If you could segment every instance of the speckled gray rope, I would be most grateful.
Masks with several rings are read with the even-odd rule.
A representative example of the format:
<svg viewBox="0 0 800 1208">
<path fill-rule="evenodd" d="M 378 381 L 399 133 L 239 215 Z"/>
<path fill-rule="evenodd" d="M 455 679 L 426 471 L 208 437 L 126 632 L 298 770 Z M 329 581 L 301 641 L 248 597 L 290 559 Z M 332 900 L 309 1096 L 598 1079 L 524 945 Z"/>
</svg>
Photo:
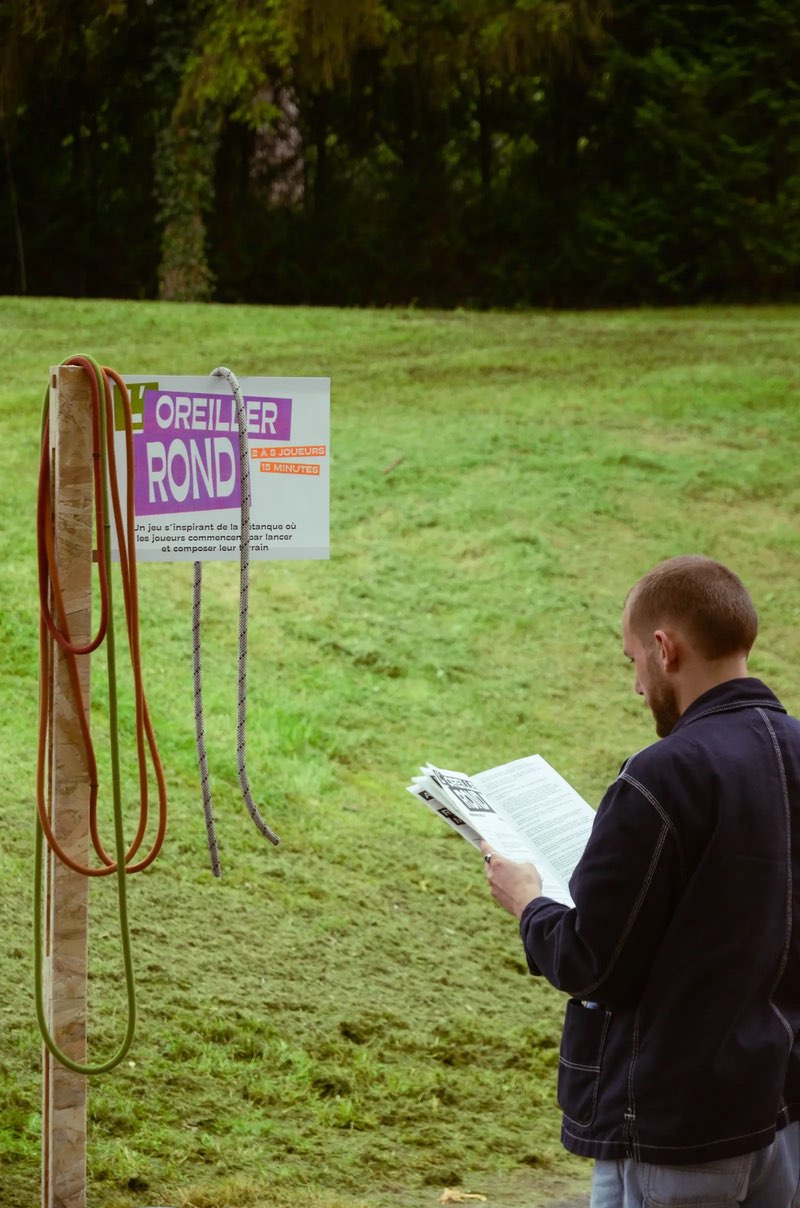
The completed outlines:
<svg viewBox="0 0 800 1208">
<path fill-rule="evenodd" d="M 209 853 L 212 873 L 217 878 L 221 878 L 221 869 L 218 844 L 215 827 L 205 737 L 202 678 L 201 633 L 202 561 L 196 561 L 194 565 L 192 643 L 194 696 L 195 735 Z"/>
<path fill-rule="evenodd" d="M 253 800 L 246 763 L 247 679 L 249 594 L 250 497 L 250 465 L 246 410 L 240 386 L 234 374 L 226 367 L 218 367 L 210 374 L 228 380 L 233 391 L 239 432 L 241 500 L 240 523 L 240 599 L 238 683 L 237 754 L 238 778 L 244 802 L 257 829 L 275 846 L 280 842 L 279 838 L 264 821 Z M 196 742 L 211 868 L 214 876 L 221 877 L 218 843 L 216 835 L 205 739 L 202 681 L 201 640 L 201 602 L 202 562 L 194 562 L 193 615 L 193 658 Z"/>
<path fill-rule="evenodd" d="M 239 782 L 244 802 L 256 827 L 264 837 L 277 846 L 279 838 L 263 820 L 253 800 L 246 765 L 247 680 L 249 585 L 250 509 L 251 500 L 250 479 L 250 461 L 246 411 L 239 383 L 233 372 L 223 366 L 212 371 L 212 376 L 224 378 L 231 386 L 235 399 L 239 432 L 241 499 L 240 532 L 240 605 L 238 683 L 237 759 Z"/>
</svg>

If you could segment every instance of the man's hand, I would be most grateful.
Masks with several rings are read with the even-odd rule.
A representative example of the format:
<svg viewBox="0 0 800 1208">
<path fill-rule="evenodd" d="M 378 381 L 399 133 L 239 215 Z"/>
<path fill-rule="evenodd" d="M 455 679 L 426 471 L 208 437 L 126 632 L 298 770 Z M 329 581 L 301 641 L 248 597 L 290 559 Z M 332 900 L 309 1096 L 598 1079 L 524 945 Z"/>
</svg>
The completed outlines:
<svg viewBox="0 0 800 1208">
<path fill-rule="evenodd" d="M 519 918 L 527 904 L 542 894 L 541 877 L 533 864 L 516 862 L 501 856 L 486 842 L 482 841 L 480 847 L 485 859 L 484 867 L 493 897 L 507 911 Z"/>
</svg>

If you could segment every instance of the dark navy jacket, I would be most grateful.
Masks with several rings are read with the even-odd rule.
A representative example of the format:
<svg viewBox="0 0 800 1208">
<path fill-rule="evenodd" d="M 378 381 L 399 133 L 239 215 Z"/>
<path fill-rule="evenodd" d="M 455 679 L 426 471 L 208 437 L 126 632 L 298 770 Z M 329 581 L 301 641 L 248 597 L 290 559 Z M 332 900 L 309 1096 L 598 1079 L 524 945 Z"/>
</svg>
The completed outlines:
<svg viewBox="0 0 800 1208">
<path fill-rule="evenodd" d="M 761 681 L 748 678 L 730 681 L 704 694 L 684 713 L 670 735 L 630 758 L 600 804 L 590 840 L 569 884 L 574 910 L 541 896 L 526 907 L 519 925 L 530 969 L 569 994 L 560 1055 L 558 1097 L 564 1113 L 562 1139 L 568 1151 L 601 1159 L 630 1158 L 660 1164 L 700 1163 L 753 1151 L 770 1143 L 777 1129 L 800 1117 L 800 727 Z"/>
</svg>

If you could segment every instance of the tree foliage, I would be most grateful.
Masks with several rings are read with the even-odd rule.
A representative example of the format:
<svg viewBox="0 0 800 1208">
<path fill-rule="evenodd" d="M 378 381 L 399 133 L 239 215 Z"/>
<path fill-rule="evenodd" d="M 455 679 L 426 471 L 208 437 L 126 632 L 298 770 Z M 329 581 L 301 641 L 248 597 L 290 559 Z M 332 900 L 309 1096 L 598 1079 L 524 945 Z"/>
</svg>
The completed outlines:
<svg viewBox="0 0 800 1208">
<path fill-rule="evenodd" d="M 800 13 L 793 0 L 661 0 L 496 0 L 74 0 L 0 0 L 0 131 L 3 141 L 0 214 L 0 290 L 177 298 L 354 304 L 577 305 L 795 296 L 800 278 Z"/>
</svg>

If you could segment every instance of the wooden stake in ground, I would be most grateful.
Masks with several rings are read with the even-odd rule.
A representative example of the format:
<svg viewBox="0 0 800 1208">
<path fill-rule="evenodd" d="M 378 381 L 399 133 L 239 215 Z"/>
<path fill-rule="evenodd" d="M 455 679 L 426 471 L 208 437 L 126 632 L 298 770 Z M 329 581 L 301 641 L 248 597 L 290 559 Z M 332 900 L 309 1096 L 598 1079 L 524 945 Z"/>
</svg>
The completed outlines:
<svg viewBox="0 0 800 1208">
<path fill-rule="evenodd" d="M 91 638 L 92 498 L 92 432 L 90 382 L 82 367 L 62 365 L 51 370 L 50 415 L 55 551 L 72 642 L 87 644 Z M 73 1060 L 86 1061 L 88 926 L 88 879 L 67 868 L 48 851 L 45 860 L 44 1004 L 48 1023 L 57 1046 Z M 86 1208 L 87 1077 L 67 1070 L 43 1049 L 43 1129 L 42 1208 Z M 51 654 L 49 779 L 53 831 L 64 850 L 82 864 L 88 863 L 89 778 L 76 707 L 63 653 L 51 639 Z M 90 655 L 78 657 L 79 674 L 87 707 L 89 698 Z"/>
</svg>

